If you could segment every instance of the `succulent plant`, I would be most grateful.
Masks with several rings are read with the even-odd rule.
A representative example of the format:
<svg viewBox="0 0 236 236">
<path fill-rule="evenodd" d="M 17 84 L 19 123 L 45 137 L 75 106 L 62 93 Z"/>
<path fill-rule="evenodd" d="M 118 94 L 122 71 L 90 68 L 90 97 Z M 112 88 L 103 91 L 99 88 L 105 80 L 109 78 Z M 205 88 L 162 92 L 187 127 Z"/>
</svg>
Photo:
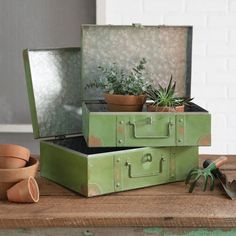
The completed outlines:
<svg viewBox="0 0 236 236">
<path fill-rule="evenodd" d="M 167 87 L 164 87 L 159 84 L 159 88 L 157 89 L 153 87 L 148 89 L 148 90 L 146 93 L 149 99 L 150 99 L 154 102 L 153 103 L 152 105 L 156 106 L 165 107 L 175 107 L 185 105 L 189 105 L 193 98 L 181 97 L 175 97 L 175 94 L 176 82 L 172 82 L 172 74 L 171 76 Z"/>
<path fill-rule="evenodd" d="M 98 67 L 101 73 L 100 77 L 98 81 L 93 81 L 85 86 L 86 89 L 95 87 L 96 88 L 100 88 L 106 93 L 124 95 L 141 95 L 146 93 L 146 92 L 151 86 L 150 82 L 146 79 L 146 75 L 145 70 L 146 69 L 145 65 L 147 62 L 145 58 L 142 58 L 137 66 L 134 67 L 128 72 L 121 68 L 115 63 L 110 66 L 105 67 L 101 66 Z"/>
</svg>

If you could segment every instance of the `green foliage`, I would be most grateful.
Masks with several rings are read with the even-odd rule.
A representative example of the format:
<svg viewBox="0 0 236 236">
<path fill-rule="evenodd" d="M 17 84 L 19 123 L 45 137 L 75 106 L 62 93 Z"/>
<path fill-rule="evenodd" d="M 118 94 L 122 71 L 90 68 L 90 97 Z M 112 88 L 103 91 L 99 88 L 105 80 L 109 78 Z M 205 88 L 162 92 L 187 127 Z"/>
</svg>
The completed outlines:
<svg viewBox="0 0 236 236">
<path fill-rule="evenodd" d="M 175 97 L 175 94 L 176 82 L 173 83 L 172 80 L 172 74 L 171 77 L 167 87 L 162 87 L 159 83 L 159 89 L 157 89 L 153 87 L 148 89 L 147 94 L 148 98 L 154 101 L 153 105 L 155 105 L 163 107 L 174 107 L 184 105 L 189 105 L 193 98 L 179 97 Z"/>
<path fill-rule="evenodd" d="M 146 81 L 145 70 L 145 65 L 147 62 L 145 58 L 142 58 L 137 66 L 133 67 L 130 72 L 125 72 L 123 68 L 118 67 L 116 63 L 114 63 L 110 66 L 106 67 L 99 66 L 98 69 L 99 69 L 101 73 L 100 77 L 98 81 L 92 81 L 91 83 L 87 84 L 85 88 L 100 88 L 106 93 L 124 95 L 140 95 L 145 94 L 147 90 L 151 87 L 150 82 Z"/>
</svg>

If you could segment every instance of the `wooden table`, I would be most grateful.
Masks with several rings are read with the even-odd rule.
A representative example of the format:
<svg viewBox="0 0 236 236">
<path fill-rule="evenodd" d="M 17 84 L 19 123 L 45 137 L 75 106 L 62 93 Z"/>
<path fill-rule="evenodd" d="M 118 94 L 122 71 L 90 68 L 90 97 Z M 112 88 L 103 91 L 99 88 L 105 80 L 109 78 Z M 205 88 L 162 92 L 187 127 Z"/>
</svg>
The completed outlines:
<svg viewBox="0 0 236 236">
<path fill-rule="evenodd" d="M 14 232 L 19 232 L 24 236 L 24 231 L 16 231 L 16 228 L 32 228 L 26 230 L 26 235 L 37 235 L 38 230 L 46 232 L 50 235 L 49 230 L 54 235 L 64 235 L 66 228 L 70 228 L 68 235 L 164 235 L 173 232 L 189 233 L 189 231 L 198 230 L 199 234 L 211 227 L 224 228 L 225 232 L 232 233 L 236 233 L 236 201 L 229 200 L 218 184 L 213 192 L 208 191 L 204 192 L 198 189 L 191 194 L 188 193 L 188 189 L 183 182 L 174 183 L 158 186 L 117 193 L 91 198 L 87 198 L 77 195 L 77 194 L 41 177 L 37 177 L 41 194 L 39 203 L 35 204 L 17 204 L 4 201 L 0 201 L 0 235 L 8 235 L 12 230 L 2 230 L 5 229 L 14 228 Z M 236 156 L 229 156 L 229 161 L 221 168 L 224 172 L 236 177 Z M 217 156 L 201 155 L 200 160 L 200 166 L 203 159 L 213 159 Z M 112 234 L 106 233 L 112 229 Z M 217 229 L 212 229 L 213 234 Z M 60 227 L 66 227 L 63 231 Z M 111 229 L 104 227 L 116 227 Z M 204 229 L 195 229 L 200 227 Z"/>
</svg>

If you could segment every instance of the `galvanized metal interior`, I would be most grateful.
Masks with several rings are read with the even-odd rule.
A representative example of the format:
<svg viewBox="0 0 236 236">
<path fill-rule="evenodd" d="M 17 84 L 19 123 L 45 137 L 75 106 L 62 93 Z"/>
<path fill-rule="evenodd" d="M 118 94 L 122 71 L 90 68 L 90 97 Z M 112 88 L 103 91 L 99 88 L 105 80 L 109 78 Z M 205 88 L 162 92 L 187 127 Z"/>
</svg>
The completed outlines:
<svg viewBox="0 0 236 236">
<path fill-rule="evenodd" d="M 82 69 L 83 87 L 91 81 L 97 80 L 99 76 L 98 66 L 107 66 L 114 63 L 128 71 L 137 64 L 141 58 L 146 58 L 147 62 L 147 78 L 153 81 L 157 84 L 167 85 L 171 75 L 173 76 L 173 80 L 177 82 L 176 95 L 181 97 L 184 96 L 190 97 L 191 65 L 192 37 L 192 27 L 186 26 L 143 26 L 139 25 L 127 26 L 118 26 L 84 25 L 82 28 Z M 103 95 L 101 90 L 87 89 L 82 92 L 84 100 L 92 100 L 101 99 Z"/>
<path fill-rule="evenodd" d="M 80 82 L 80 63 L 81 59 L 80 52 L 80 48 L 63 48 L 59 49 L 31 50 L 24 50 L 24 59 L 28 92 L 30 105 L 31 114 L 35 138 L 55 136 L 81 133 L 81 120 L 82 112 L 81 105 Z"/>
</svg>

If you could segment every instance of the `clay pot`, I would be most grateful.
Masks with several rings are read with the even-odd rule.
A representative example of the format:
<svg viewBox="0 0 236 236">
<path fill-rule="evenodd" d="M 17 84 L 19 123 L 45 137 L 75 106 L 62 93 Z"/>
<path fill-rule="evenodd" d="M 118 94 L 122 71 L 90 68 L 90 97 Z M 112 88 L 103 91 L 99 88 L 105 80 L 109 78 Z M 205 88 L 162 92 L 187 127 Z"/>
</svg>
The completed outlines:
<svg viewBox="0 0 236 236">
<path fill-rule="evenodd" d="M 143 105 L 146 101 L 146 96 L 144 95 L 134 96 L 136 95 L 123 95 L 109 94 L 107 93 L 103 96 L 105 96 L 105 100 L 108 106 L 108 111 L 121 112 L 137 112 L 142 111 Z"/>
<path fill-rule="evenodd" d="M 26 148 L 18 145 L 10 144 L 0 144 L 0 168 L 3 169 L 20 168 L 25 166 L 29 159 L 30 155 L 30 151 Z"/>
<path fill-rule="evenodd" d="M 33 177 L 28 177 L 30 178 L 25 179 L 14 185 L 14 186 L 7 190 L 7 196 L 8 200 L 12 202 L 27 203 L 38 202 L 39 200 L 39 190 L 38 185 L 36 181 Z"/>
<path fill-rule="evenodd" d="M 184 105 L 180 106 L 172 107 L 166 107 L 156 106 L 151 104 L 147 104 L 147 111 L 150 112 L 184 112 Z"/>
<path fill-rule="evenodd" d="M 39 162 L 36 158 L 32 157 L 30 157 L 29 162 L 28 162 L 26 167 L 14 169 L 0 169 L 0 199 L 6 199 L 6 191 L 15 184 L 20 181 L 26 179 L 30 177 L 30 176 L 35 177 L 37 173 L 38 165 L 39 167 Z"/>
</svg>

